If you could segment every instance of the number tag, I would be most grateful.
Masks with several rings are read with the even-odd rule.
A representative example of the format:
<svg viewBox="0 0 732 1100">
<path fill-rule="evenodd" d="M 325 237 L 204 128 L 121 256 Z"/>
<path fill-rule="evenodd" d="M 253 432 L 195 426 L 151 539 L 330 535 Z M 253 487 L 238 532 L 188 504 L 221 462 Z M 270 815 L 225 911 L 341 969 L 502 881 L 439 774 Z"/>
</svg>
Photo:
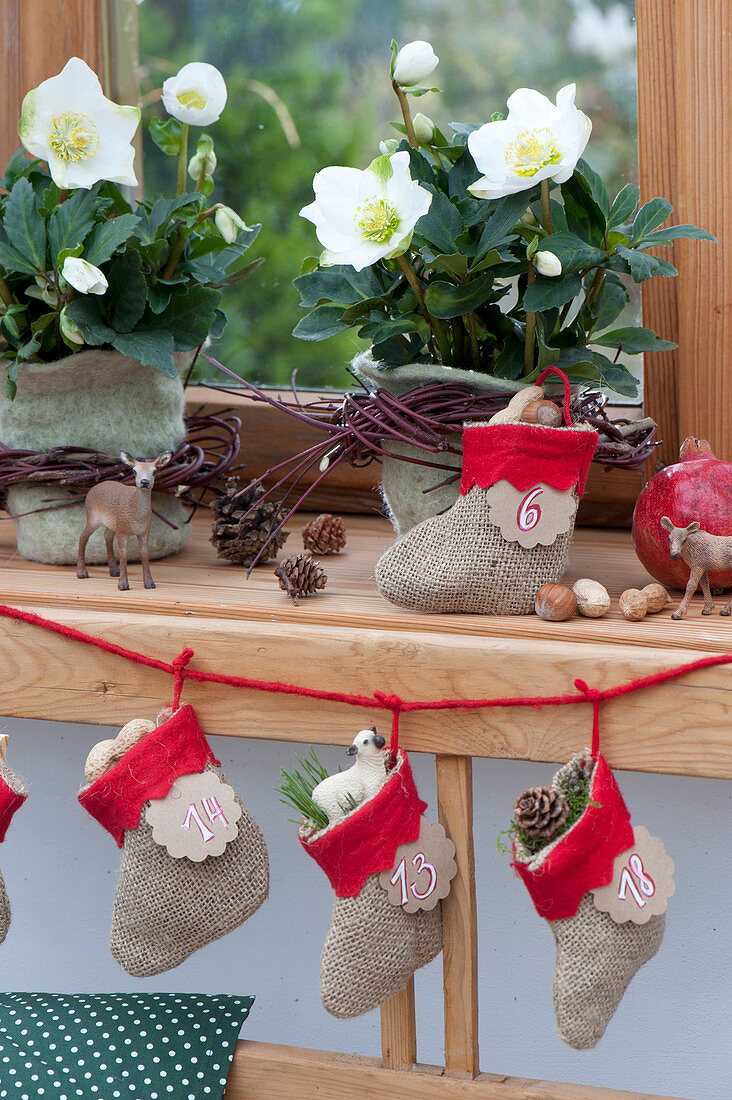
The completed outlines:
<svg viewBox="0 0 732 1100">
<path fill-rule="evenodd" d="M 170 856 L 177 859 L 185 857 L 199 863 L 208 857 L 221 855 L 228 844 L 238 836 L 237 822 L 243 812 L 234 790 L 213 771 L 206 770 L 201 773 L 190 774 L 177 778 L 166 798 L 151 800 L 146 812 L 146 819 L 153 831 L 153 841 L 167 849 Z"/>
<path fill-rule="evenodd" d="M 559 535 L 570 529 L 577 509 L 577 502 L 571 490 L 561 491 L 543 483 L 539 483 L 527 491 L 517 490 L 508 480 L 500 480 L 489 488 L 486 494 L 490 507 L 490 522 L 498 527 L 506 541 L 517 542 L 526 549 L 540 545 L 551 545 Z"/>
<path fill-rule="evenodd" d="M 595 907 L 601 911 L 607 912 L 616 923 L 631 921 L 638 924 L 644 924 L 653 916 L 666 912 L 668 898 L 676 891 L 673 879 L 674 861 L 666 854 L 663 842 L 658 838 L 652 837 L 644 826 L 634 827 L 634 845 L 615 858 L 612 880 L 606 885 L 593 891 Z"/>
<path fill-rule="evenodd" d="M 455 848 L 453 842 L 448 839 L 442 826 L 422 817 L 419 837 L 413 842 L 400 846 L 396 852 L 394 867 L 380 873 L 380 884 L 387 892 L 389 900 L 393 905 L 400 906 L 408 913 L 413 913 L 421 909 L 428 910 L 434 909 L 438 902 L 449 893 L 452 879 L 458 871 L 454 858 Z"/>
</svg>

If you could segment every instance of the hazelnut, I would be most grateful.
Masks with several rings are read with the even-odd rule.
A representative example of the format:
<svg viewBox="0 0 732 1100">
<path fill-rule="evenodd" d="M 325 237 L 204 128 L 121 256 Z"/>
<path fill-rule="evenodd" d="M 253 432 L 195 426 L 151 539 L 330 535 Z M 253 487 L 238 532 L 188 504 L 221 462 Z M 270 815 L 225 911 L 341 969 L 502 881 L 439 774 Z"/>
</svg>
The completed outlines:
<svg viewBox="0 0 732 1100">
<path fill-rule="evenodd" d="M 553 621 L 565 621 L 572 617 L 577 607 L 577 602 L 574 592 L 570 589 L 560 584 L 550 583 L 542 586 L 537 593 L 535 599 L 535 613 L 544 620 Z"/>
<path fill-rule="evenodd" d="M 627 589 L 620 597 L 619 602 L 620 610 L 625 618 L 632 621 L 639 621 L 645 617 L 648 609 L 646 597 L 643 592 L 637 589 Z"/>
<path fill-rule="evenodd" d="M 577 608 L 580 614 L 586 617 L 593 618 L 602 617 L 608 613 L 611 603 L 610 597 L 604 586 L 597 581 L 587 578 L 582 578 L 574 584 L 573 591 L 577 601 Z"/>
<path fill-rule="evenodd" d="M 647 585 L 641 590 L 642 594 L 646 597 L 648 613 L 656 613 L 662 610 L 671 600 L 667 590 L 659 583 L 654 582 Z"/>
<path fill-rule="evenodd" d="M 525 406 L 522 412 L 521 417 L 522 422 L 536 424 L 549 427 L 559 427 L 562 422 L 562 414 L 559 408 L 552 401 L 544 400 L 534 400 Z"/>
</svg>

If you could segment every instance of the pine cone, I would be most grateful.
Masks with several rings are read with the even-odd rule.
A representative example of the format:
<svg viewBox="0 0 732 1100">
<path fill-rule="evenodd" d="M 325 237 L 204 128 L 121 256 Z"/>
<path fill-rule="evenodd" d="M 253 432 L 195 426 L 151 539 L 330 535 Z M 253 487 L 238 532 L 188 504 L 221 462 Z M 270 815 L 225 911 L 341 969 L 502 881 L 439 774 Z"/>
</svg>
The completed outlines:
<svg viewBox="0 0 732 1100">
<path fill-rule="evenodd" d="M 213 521 L 211 542 L 215 546 L 218 557 L 246 566 L 250 566 L 272 532 L 282 520 L 284 514 L 280 503 L 267 500 L 260 503 L 249 513 L 250 508 L 262 497 L 264 491 L 260 485 L 249 486 L 238 496 L 241 486 L 237 478 L 229 478 L 226 482 L 224 493 L 216 497 L 212 504 Z M 288 536 L 288 532 L 280 532 L 272 540 L 259 561 L 264 561 L 276 557 Z"/>
<path fill-rule="evenodd" d="M 312 553 L 323 555 L 333 554 L 342 550 L 346 544 L 346 535 L 345 528 L 342 518 L 326 513 L 318 516 L 304 527 L 302 533 L 303 543 L 306 550 Z"/>
<path fill-rule="evenodd" d="M 274 571 L 279 580 L 280 588 L 288 593 L 296 605 L 300 597 L 306 597 L 325 587 L 327 580 L 327 576 L 323 568 L 306 553 L 301 553 L 284 559 Z"/>
<path fill-rule="evenodd" d="M 533 787 L 523 792 L 514 804 L 514 818 L 516 825 L 530 837 L 536 839 L 550 839 L 565 822 L 568 815 L 568 806 L 563 796 L 550 787 Z"/>
</svg>

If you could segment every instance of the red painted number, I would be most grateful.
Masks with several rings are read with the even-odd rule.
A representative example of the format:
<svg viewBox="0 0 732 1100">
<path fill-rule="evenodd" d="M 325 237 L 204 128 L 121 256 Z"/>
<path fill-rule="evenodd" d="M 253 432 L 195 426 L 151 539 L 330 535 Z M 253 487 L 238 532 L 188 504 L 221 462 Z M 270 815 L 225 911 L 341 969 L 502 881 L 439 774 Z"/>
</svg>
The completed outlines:
<svg viewBox="0 0 732 1100">
<path fill-rule="evenodd" d="M 624 867 L 621 874 L 618 892 L 618 898 L 625 901 L 628 891 L 638 907 L 643 908 L 646 903 L 645 899 L 653 896 L 655 892 L 655 884 L 652 878 L 646 874 L 640 855 L 633 854 L 628 861 L 628 866 Z"/>
<path fill-rule="evenodd" d="M 541 518 L 541 507 L 533 502 L 543 493 L 542 487 L 536 487 L 527 494 L 522 501 L 517 511 L 517 525 L 521 531 L 530 531 L 537 526 Z"/>
</svg>

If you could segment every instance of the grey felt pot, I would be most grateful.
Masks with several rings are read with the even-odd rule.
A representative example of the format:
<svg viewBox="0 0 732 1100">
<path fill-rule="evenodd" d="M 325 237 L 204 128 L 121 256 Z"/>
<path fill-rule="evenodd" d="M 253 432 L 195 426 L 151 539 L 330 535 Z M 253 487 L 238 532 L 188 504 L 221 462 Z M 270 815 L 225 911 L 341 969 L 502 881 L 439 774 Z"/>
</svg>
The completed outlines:
<svg viewBox="0 0 732 1100">
<path fill-rule="evenodd" d="M 194 353 L 177 354 L 178 376 L 170 378 L 116 352 L 93 349 L 50 363 L 26 364 L 19 372 L 17 398 L 10 402 L 0 384 L 0 441 L 8 447 L 43 451 L 59 446 L 80 446 L 115 456 L 123 449 L 136 457 L 152 457 L 165 450 L 176 450 L 185 437 L 183 376 Z M 75 564 L 78 539 L 85 522 L 83 504 L 26 515 L 22 514 L 69 497 L 67 493 L 50 485 L 23 483 L 8 488 L 7 511 L 16 518 L 18 553 L 26 559 L 52 564 Z M 160 558 L 179 551 L 190 536 L 190 525 L 185 522 L 189 511 L 170 495 L 152 493 L 153 508 L 177 526 L 175 530 L 154 515 L 150 535 L 150 558 Z M 101 528 L 89 541 L 86 557 L 89 563 L 107 562 Z M 140 560 L 135 539 L 130 542 L 130 560 Z"/>
<path fill-rule="evenodd" d="M 395 458 L 383 458 L 381 487 L 388 514 L 399 537 L 419 523 L 440 513 L 453 504 L 458 497 L 459 481 L 433 489 L 449 475 L 446 471 L 405 461 Z M 383 371 L 369 349 L 355 358 L 352 364 L 355 373 L 368 385 L 380 386 L 399 397 L 415 388 L 440 382 L 469 384 L 478 394 L 513 393 L 523 388 L 526 383 L 496 378 L 479 372 L 451 368 L 431 361 L 417 362 Z M 431 458 L 428 452 L 410 444 L 394 442 L 387 447 L 395 455 L 408 455 L 423 460 Z M 440 454 L 439 461 L 460 470 L 463 462 L 460 455 Z"/>
</svg>

